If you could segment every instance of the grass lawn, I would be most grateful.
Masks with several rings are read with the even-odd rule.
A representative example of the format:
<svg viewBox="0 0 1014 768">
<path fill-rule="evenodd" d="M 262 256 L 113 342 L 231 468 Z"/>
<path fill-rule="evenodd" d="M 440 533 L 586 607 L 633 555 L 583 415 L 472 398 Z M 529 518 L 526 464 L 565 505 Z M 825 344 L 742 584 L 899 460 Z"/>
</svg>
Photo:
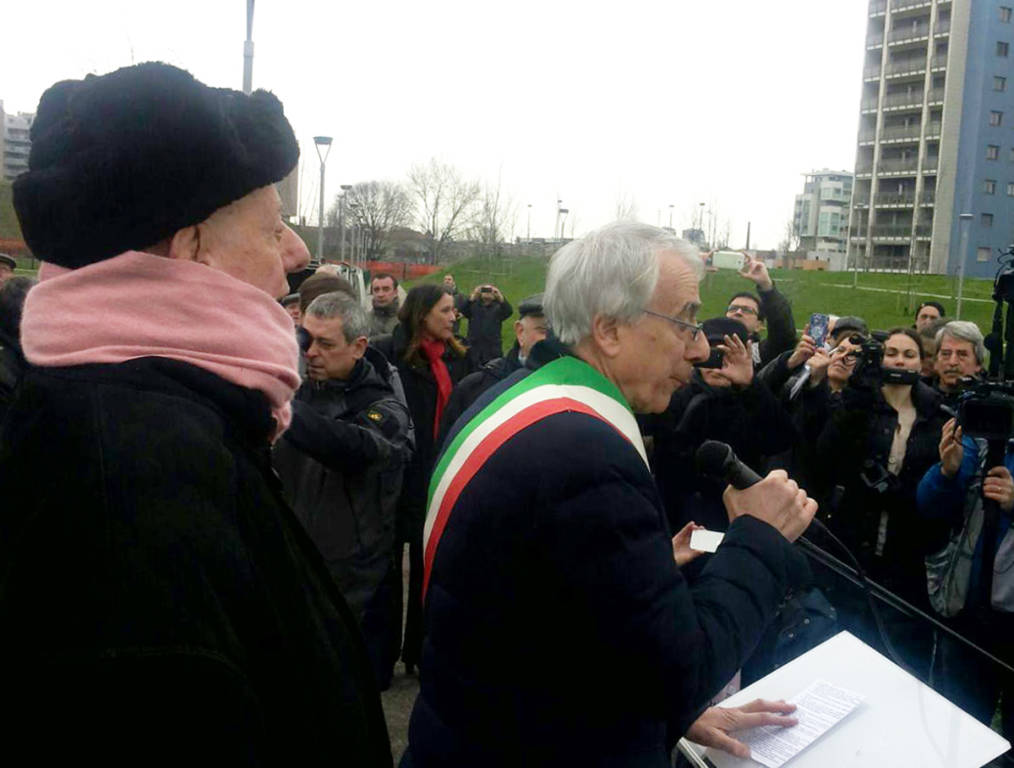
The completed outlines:
<svg viewBox="0 0 1014 768">
<path fill-rule="evenodd" d="M 772 275 L 778 288 L 791 301 L 796 327 L 803 328 L 812 312 L 840 315 L 859 315 L 873 328 L 883 329 L 914 323 L 913 312 L 908 309 L 908 276 L 903 274 L 859 273 L 858 290 L 852 288 L 852 273 L 806 272 L 799 270 L 773 270 Z M 476 285 L 489 282 L 498 286 L 513 305 L 528 295 L 543 291 L 547 260 L 533 258 L 513 259 L 509 267 L 483 259 L 462 261 L 447 270 L 454 274 L 460 290 L 467 293 Z M 707 274 L 701 285 L 702 308 L 699 317 L 705 319 L 723 314 L 728 300 L 736 291 L 751 289 L 752 284 L 730 269 Z M 967 279 L 964 284 L 962 318 L 976 322 L 985 334 L 990 329 L 993 310 L 991 280 Z M 957 283 L 953 278 L 936 275 L 914 275 L 913 281 L 912 311 L 922 300 L 933 299 L 945 305 L 948 316 L 954 316 L 957 302 L 952 298 Z M 505 350 L 513 341 L 512 323 L 506 322 L 502 328 Z M 445 272 L 441 271 L 417 282 L 439 282 Z"/>
</svg>

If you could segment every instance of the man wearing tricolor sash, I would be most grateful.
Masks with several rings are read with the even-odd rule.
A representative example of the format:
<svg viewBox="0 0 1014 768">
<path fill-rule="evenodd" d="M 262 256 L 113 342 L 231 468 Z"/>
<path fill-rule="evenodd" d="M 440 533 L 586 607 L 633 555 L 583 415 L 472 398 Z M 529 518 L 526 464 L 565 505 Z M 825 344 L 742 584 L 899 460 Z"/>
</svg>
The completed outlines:
<svg viewBox="0 0 1014 768">
<path fill-rule="evenodd" d="M 747 749 L 727 733 L 754 725 L 791 725 L 791 704 L 759 701 L 740 710 L 707 708 L 707 703 L 735 674 L 788 594 L 809 579 L 805 559 L 790 546 L 811 521 L 817 505 L 779 470 L 746 491 L 726 490 L 725 502 L 732 522 L 724 541 L 692 589 L 680 575 L 676 553 L 633 413 L 663 411 L 675 390 L 689 381 L 693 363 L 709 356 L 708 343 L 695 324 L 701 264 L 695 249 L 661 229 L 628 222 L 611 225 L 560 248 L 551 261 L 544 300 L 546 316 L 560 342 L 557 357 L 534 371 L 520 371 L 482 396 L 451 430 L 431 481 L 424 545 L 425 643 L 420 671 L 421 691 L 413 712 L 403 768 L 439 766 L 669 766 L 671 744 L 682 734 L 740 755 Z"/>
</svg>

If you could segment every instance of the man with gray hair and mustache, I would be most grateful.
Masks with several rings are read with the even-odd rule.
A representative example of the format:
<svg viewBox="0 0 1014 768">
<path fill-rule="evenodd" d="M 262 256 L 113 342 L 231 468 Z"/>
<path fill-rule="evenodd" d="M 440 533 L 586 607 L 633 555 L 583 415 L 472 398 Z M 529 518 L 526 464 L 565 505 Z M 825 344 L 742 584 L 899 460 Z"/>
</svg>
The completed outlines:
<svg viewBox="0 0 1014 768">
<path fill-rule="evenodd" d="M 986 353 L 983 335 L 975 323 L 968 321 L 952 320 L 938 330 L 936 337 L 937 348 L 934 369 L 937 376 L 937 388 L 944 396 L 944 403 L 953 408 L 957 408 L 957 401 L 962 389 L 962 378 L 979 376 L 983 369 Z"/>
<path fill-rule="evenodd" d="M 745 757 L 750 750 L 727 734 L 754 725 L 792 725 L 792 704 L 758 701 L 739 709 L 705 708 L 747 658 L 788 592 L 807 581 L 808 565 L 791 544 L 808 526 L 817 505 L 780 470 L 745 491 L 726 490 L 724 500 L 733 521 L 721 547 L 691 589 L 678 568 L 694 556 L 688 548 L 689 526 L 672 538 L 649 468 L 634 412 L 660 413 L 710 349 L 696 322 L 702 266 L 695 248 L 658 228 L 621 221 L 561 247 L 551 261 L 544 298 L 545 313 L 558 338 L 554 358 L 535 371 L 520 371 L 482 395 L 451 430 L 433 475 L 424 544 L 425 641 L 420 670 L 421 691 L 413 712 L 403 768 L 439 766 L 669 766 L 671 746 L 681 734 Z"/>
</svg>

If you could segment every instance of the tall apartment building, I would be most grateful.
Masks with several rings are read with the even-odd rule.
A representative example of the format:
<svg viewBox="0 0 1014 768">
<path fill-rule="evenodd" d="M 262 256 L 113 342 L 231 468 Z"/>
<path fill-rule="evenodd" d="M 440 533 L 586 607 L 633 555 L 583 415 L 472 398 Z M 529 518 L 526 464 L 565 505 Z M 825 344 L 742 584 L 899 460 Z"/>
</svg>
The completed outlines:
<svg viewBox="0 0 1014 768">
<path fill-rule="evenodd" d="M 853 174 L 847 171 L 833 171 L 826 169 L 805 174 L 804 193 L 796 195 L 793 219 L 793 232 L 799 239 L 799 249 L 807 251 L 822 253 L 842 253 L 846 251 L 850 201 L 853 188 Z"/>
<path fill-rule="evenodd" d="M 27 113 L 9 114 L 4 111 L 2 101 L 0 101 L 0 162 L 3 178 L 9 181 L 28 170 L 28 161 L 30 146 L 29 131 L 35 114 Z"/>
<path fill-rule="evenodd" d="M 849 226 L 848 259 L 860 267 L 954 273 L 960 261 L 959 213 L 973 213 L 965 268 L 969 275 L 992 276 L 998 249 L 1014 241 L 1014 55 L 1014 0 L 870 0 L 854 188 Z"/>
</svg>

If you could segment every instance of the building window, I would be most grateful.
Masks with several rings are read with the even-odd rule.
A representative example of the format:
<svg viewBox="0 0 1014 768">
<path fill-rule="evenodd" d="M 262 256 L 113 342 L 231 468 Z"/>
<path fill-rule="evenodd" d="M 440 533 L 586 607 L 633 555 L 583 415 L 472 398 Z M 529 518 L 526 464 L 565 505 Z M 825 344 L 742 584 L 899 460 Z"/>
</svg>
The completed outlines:
<svg viewBox="0 0 1014 768">
<path fill-rule="evenodd" d="M 999 145 L 987 145 L 986 154 L 986 160 L 997 160 L 999 156 Z"/>
<path fill-rule="evenodd" d="M 1014 182 L 1008 182 L 1007 187 L 1007 195 L 1013 197 L 1014 197 Z"/>
<path fill-rule="evenodd" d="M 1009 52 L 1009 43 L 1002 41 L 998 41 L 996 45 L 996 55 L 999 57 L 1007 57 Z"/>
<path fill-rule="evenodd" d="M 993 81 L 993 90 L 1001 92 L 1006 91 L 1006 84 L 1007 80 L 1006 77 L 1000 76 L 994 76 Z"/>
<path fill-rule="evenodd" d="M 984 193 L 987 195 L 994 195 L 996 187 L 996 181 L 991 179 L 986 179 L 984 182 Z"/>
<path fill-rule="evenodd" d="M 997 127 L 1001 126 L 1002 122 L 1003 114 L 1001 111 L 991 110 L 989 118 L 989 125 L 993 127 Z"/>
<path fill-rule="evenodd" d="M 983 213 L 981 216 L 981 225 L 984 227 L 992 227 L 993 223 L 993 214 L 989 213 Z"/>
<path fill-rule="evenodd" d="M 999 18 L 1000 22 L 1006 23 L 1010 23 L 1012 15 L 1012 11 L 1011 7 L 1000 6 L 998 10 L 999 10 Z"/>
<path fill-rule="evenodd" d="M 990 261 L 992 250 L 990 247 L 978 247 L 977 250 L 977 262 L 986 262 Z"/>
</svg>

